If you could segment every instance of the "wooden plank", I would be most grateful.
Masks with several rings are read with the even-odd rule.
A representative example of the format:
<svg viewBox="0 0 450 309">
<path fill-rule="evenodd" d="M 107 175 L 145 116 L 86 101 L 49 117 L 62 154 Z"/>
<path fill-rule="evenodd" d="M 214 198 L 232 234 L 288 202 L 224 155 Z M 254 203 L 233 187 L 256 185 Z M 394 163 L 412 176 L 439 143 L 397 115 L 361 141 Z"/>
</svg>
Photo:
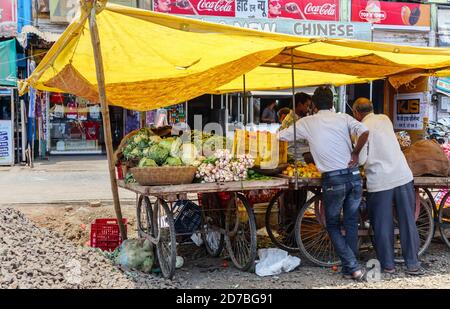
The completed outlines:
<svg viewBox="0 0 450 309">
<path fill-rule="evenodd" d="M 89 24 L 91 37 L 91 41 L 94 55 L 99 96 L 101 106 L 104 132 L 110 179 L 111 187 L 113 198 L 114 207 L 121 235 L 123 240 L 127 239 L 125 227 L 122 221 L 122 215 L 115 171 L 115 167 L 112 159 L 113 157 L 112 137 L 109 110 L 106 97 L 105 84 L 105 80 L 100 41 L 96 19 L 96 1 L 94 1 L 91 10 L 89 18 Z"/>
<path fill-rule="evenodd" d="M 433 188 L 450 188 L 450 177 L 414 177 L 414 187 Z M 321 186 L 321 178 L 299 178 L 298 183 L 300 187 L 305 187 Z M 295 177 L 291 177 L 283 175 L 277 177 L 282 177 L 289 180 L 291 184 L 295 184 Z"/>
<path fill-rule="evenodd" d="M 246 191 L 252 190 L 267 189 L 287 189 L 289 186 L 288 179 L 274 178 L 270 180 L 259 180 L 235 182 L 211 183 L 198 183 L 178 185 L 156 186 L 142 186 L 135 183 L 125 184 L 123 180 L 117 182 L 120 188 L 121 187 L 139 194 L 157 196 L 168 196 L 172 194 L 191 193 L 231 192 Z"/>
</svg>

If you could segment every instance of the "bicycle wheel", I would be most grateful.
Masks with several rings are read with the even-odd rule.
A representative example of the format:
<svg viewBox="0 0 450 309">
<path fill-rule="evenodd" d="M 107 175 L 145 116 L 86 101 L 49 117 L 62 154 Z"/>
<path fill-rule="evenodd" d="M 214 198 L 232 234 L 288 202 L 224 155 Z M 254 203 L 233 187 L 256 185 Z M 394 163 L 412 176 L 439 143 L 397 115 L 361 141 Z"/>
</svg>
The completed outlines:
<svg viewBox="0 0 450 309">
<path fill-rule="evenodd" d="M 222 253 L 225 243 L 224 234 L 220 231 L 224 229 L 225 221 L 223 209 L 221 209 L 219 201 L 216 194 L 212 193 L 208 194 L 202 194 L 202 222 L 201 233 L 205 248 L 209 255 L 213 257 L 218 257 Z"/>
<path fill-rule="evenodd" d="M 340 265 L 340 260 L 335 251 L 330 238 L 326 229 L 324 209 L 323 208 L 322 195 L 317 195 L 306 202 L 306 203 L 302 208 L 297 219 L 295 231 L 296 240 L 302 257 L 319 266 L 328 267 L 335 265 Z"/>
<path fill-rule="evenodd" d="M 161 271 L 164 277 L 170 279 L 173 277 L 175 270 L 177 250 L 176 249 L 176 238 L 173 214 L 166 202 L 162 199 L 158 198 L 154 206 L 153 215 L 154 228 L 156 243 L 156 250 Z"/>
<path fill-rule="evenodd" d="M 450 190 L 443 198 L 440 205 L 438 218 L 440 234 L 443 241 L 450 249 L 450 208 L 446 208 L 445 206 L 448 199 L 450 195 Z"/>
<path fill-rule="evenodd" d="M 295 231 L 296 219 L 301 208 L 295 203 L 299 200 L 295 198 L 298 192 L 294 191 L 280 191 L 270 201 L 265 214 L 265 224 L 268 235 L 272 242 L 279 248 L 291 253 L 296 253 L 300 251 L 295 238 Z M 288 199 L 294 203 L 294 206 L 287 202 L 286 196 L 292 192 L 294 199 Z M 272 212 L 274 209 L 278 209 L 278 214 L 276 222 L 273 219 Z M 283 212 L 287 209 L 296 211 L 294 213 L 290 213 L 287 215 Z"/>
<path fill-rule="evenodd" d="M 149 198 L 143 195 L 140 195 L 137 202 L 137 206 L 136 210 L 137 226 L 138 234 L 139 238 L 144 238 L 149 236 L 153 237 L 153 212 L 152 205 Z"/>
<path fill-rule="evenodd" d="M 234 193 L 227 206 L 225 222 L 225 241 L 227 250 L 234 264 L 238 269 L 246 271 L 252 269 L 256 256 L 257 245 L 256 232 L 256 224 L 254 214 L 246 197 L 238 193 Z"/>
</svg>

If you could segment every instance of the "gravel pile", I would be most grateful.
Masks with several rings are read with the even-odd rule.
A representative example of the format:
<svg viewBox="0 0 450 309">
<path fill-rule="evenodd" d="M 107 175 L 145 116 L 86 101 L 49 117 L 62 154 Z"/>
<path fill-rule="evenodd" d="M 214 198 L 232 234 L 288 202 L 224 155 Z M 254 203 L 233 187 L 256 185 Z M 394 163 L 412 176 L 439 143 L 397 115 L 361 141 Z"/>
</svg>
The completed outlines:
<svg viewBox="0 0 450 309">
<path fill-rule="evenodd" d="M 137 272 L 123 271 L 118 268 L 104 255 L 96 249 L 78 246 L 51 231 L 37 226 L 16 209 L 0 209 L 0 289 L 7 288 L 174 288 L 178 287 L 179 283 L 154 276 Z"/>
</svg>

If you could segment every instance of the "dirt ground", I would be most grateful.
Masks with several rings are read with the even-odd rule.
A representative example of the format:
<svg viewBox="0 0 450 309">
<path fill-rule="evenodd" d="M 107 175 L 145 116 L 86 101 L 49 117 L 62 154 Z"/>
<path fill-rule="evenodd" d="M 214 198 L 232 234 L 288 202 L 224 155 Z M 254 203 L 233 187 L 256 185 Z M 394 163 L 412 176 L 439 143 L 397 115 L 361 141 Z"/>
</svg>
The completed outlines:
<svg viewBox="0 0 450 309">
<path fill-rule="evenodd" d="M 425 277 L 409 277 L 403 271 L 403 266 L 399 264 L 397 274 L 383 277 L 379 280 L 363 283 L 357 283 L 343 279 L 339 273 L 329 268 L 322 268 L 311 266 L 303 260 L 301 266 L 292 272 L 270 277 L 260 277 L 253 273 L 242 272 L 235 269 L 228 257 L 212 258 L 208 257 L 204 249 L 191 245 L 180 246 L 178 252 L 184 259 L 185 263 L 183 267 L 177 270 L 173 280 L 176 285 L 183 288 L 253 288 L 450 288 L 450 250 L 436 238 L 428 251 L 422 258 L 426 273 Z M 114 211 L 112 205 L 103 205 L 99 207 L 91 207 L 87 204 L 73 205 L 66 204 L 44 205 L 18 205 L 14 206 L 39 226 L 47 228 L 56 232 L 62 236 L 81 246 L 88 246 L 90 223 L 97 218 L 115 218 Z M 122 205 L 124 218 L 128 220 L 128 234 L 129 238 L 137 237 L 135 221 L 135 206 L 132 202 Z"/>
</svg>

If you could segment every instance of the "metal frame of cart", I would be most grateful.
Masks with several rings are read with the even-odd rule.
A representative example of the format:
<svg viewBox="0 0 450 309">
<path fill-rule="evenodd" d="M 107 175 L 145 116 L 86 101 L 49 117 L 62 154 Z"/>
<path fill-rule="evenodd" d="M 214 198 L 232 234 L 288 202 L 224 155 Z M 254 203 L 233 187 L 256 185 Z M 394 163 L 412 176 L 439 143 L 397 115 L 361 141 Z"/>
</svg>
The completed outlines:
<svg viewBox="0 0 450 309">
<path fill-rule="evenodd" d="M 235 267 L 243 271 L 252 270 L 255 262 L 257 246 L 255 218 L 250 203 L 242 193 L 246 191 L 265 189 L 289 189 L 289 179 L 275 178 L 270 180 L 192 184 L 161 186 L 143 186 L 133 183 L 127 184 L 123 181 L 118 181 L 118 186 L 137 193 L 137 222 L 139 235 L 148 238 L 155 246 L 159 263 L 163 276 L 167 278 L 172 278 L 175 271 L 177 251 L 177 236 L 183 236 L 187 233 L 176 233 L 174 217 L 177 211 L 174 205 L 175 201 L 188 200 L 188 194 L 202 194 L 201 213 L 201 221 L 199 231 L 202 235 L 208 253 L 213 256 L 219 256 L 225 245 Z M 221 204 L 217 195 L 217 193 L 229 193 L 229 197 L 226 201 L 225 205 Z M 209 238 L 214 235 L 219 235 L 215 242 Z M 157 198 L 153 203 L 149 197 Z"/>
<path fill-rule="evenodd" d="M 318 266 L 329 266 L 338 265 L 340 262 L 334 250 L 326 230 L 325 216 L 321 198 L 321 178 L 313 179 L 305 178 L 298 180 L 298 188 L 310 193 L 305 203 L 297 203 L 297 207 L 294 207 L 295 214 L 290 218 L 278 218 L 277 224 L 273 224 L 270 218 L 273 207 L 278 207 L 281 215 L 283 207 L 289 208 L 284 197 L 289 194 L 294 197 L 294 203 L 298 202 L 299 191 L 295 190 L 292 178 L 289 190 L 280 191 L 270 202 L 266 212 L 266 228 L 269 236 L 274 244 L 281 249 L 294 253 L 298 253 L 307 260 Z M 450 220 L 443 214 L 445 203 L 450 196 L 449 192 L 437 207 L 431 189 L 448 188 L 450 183 L 450 178 L 442 177 L 415 177 L 414 184 L 416 191 L 416 224 L 419 232 L 420 244 L 419 256 L 425 253 L 434 237 L 438 226 L 443 240 L 450 246 Z M 365 207 L 360 208 L 361 217 L 359 226 L 360 248 L 366 250 L 372 248 L 373 234 Z M 403 262 L 399 241 L 395 248 L 396 262 Z M 396 237 L 399 237 L 399 232 L 397 227 L 394 232 Z"/>
</svg>

